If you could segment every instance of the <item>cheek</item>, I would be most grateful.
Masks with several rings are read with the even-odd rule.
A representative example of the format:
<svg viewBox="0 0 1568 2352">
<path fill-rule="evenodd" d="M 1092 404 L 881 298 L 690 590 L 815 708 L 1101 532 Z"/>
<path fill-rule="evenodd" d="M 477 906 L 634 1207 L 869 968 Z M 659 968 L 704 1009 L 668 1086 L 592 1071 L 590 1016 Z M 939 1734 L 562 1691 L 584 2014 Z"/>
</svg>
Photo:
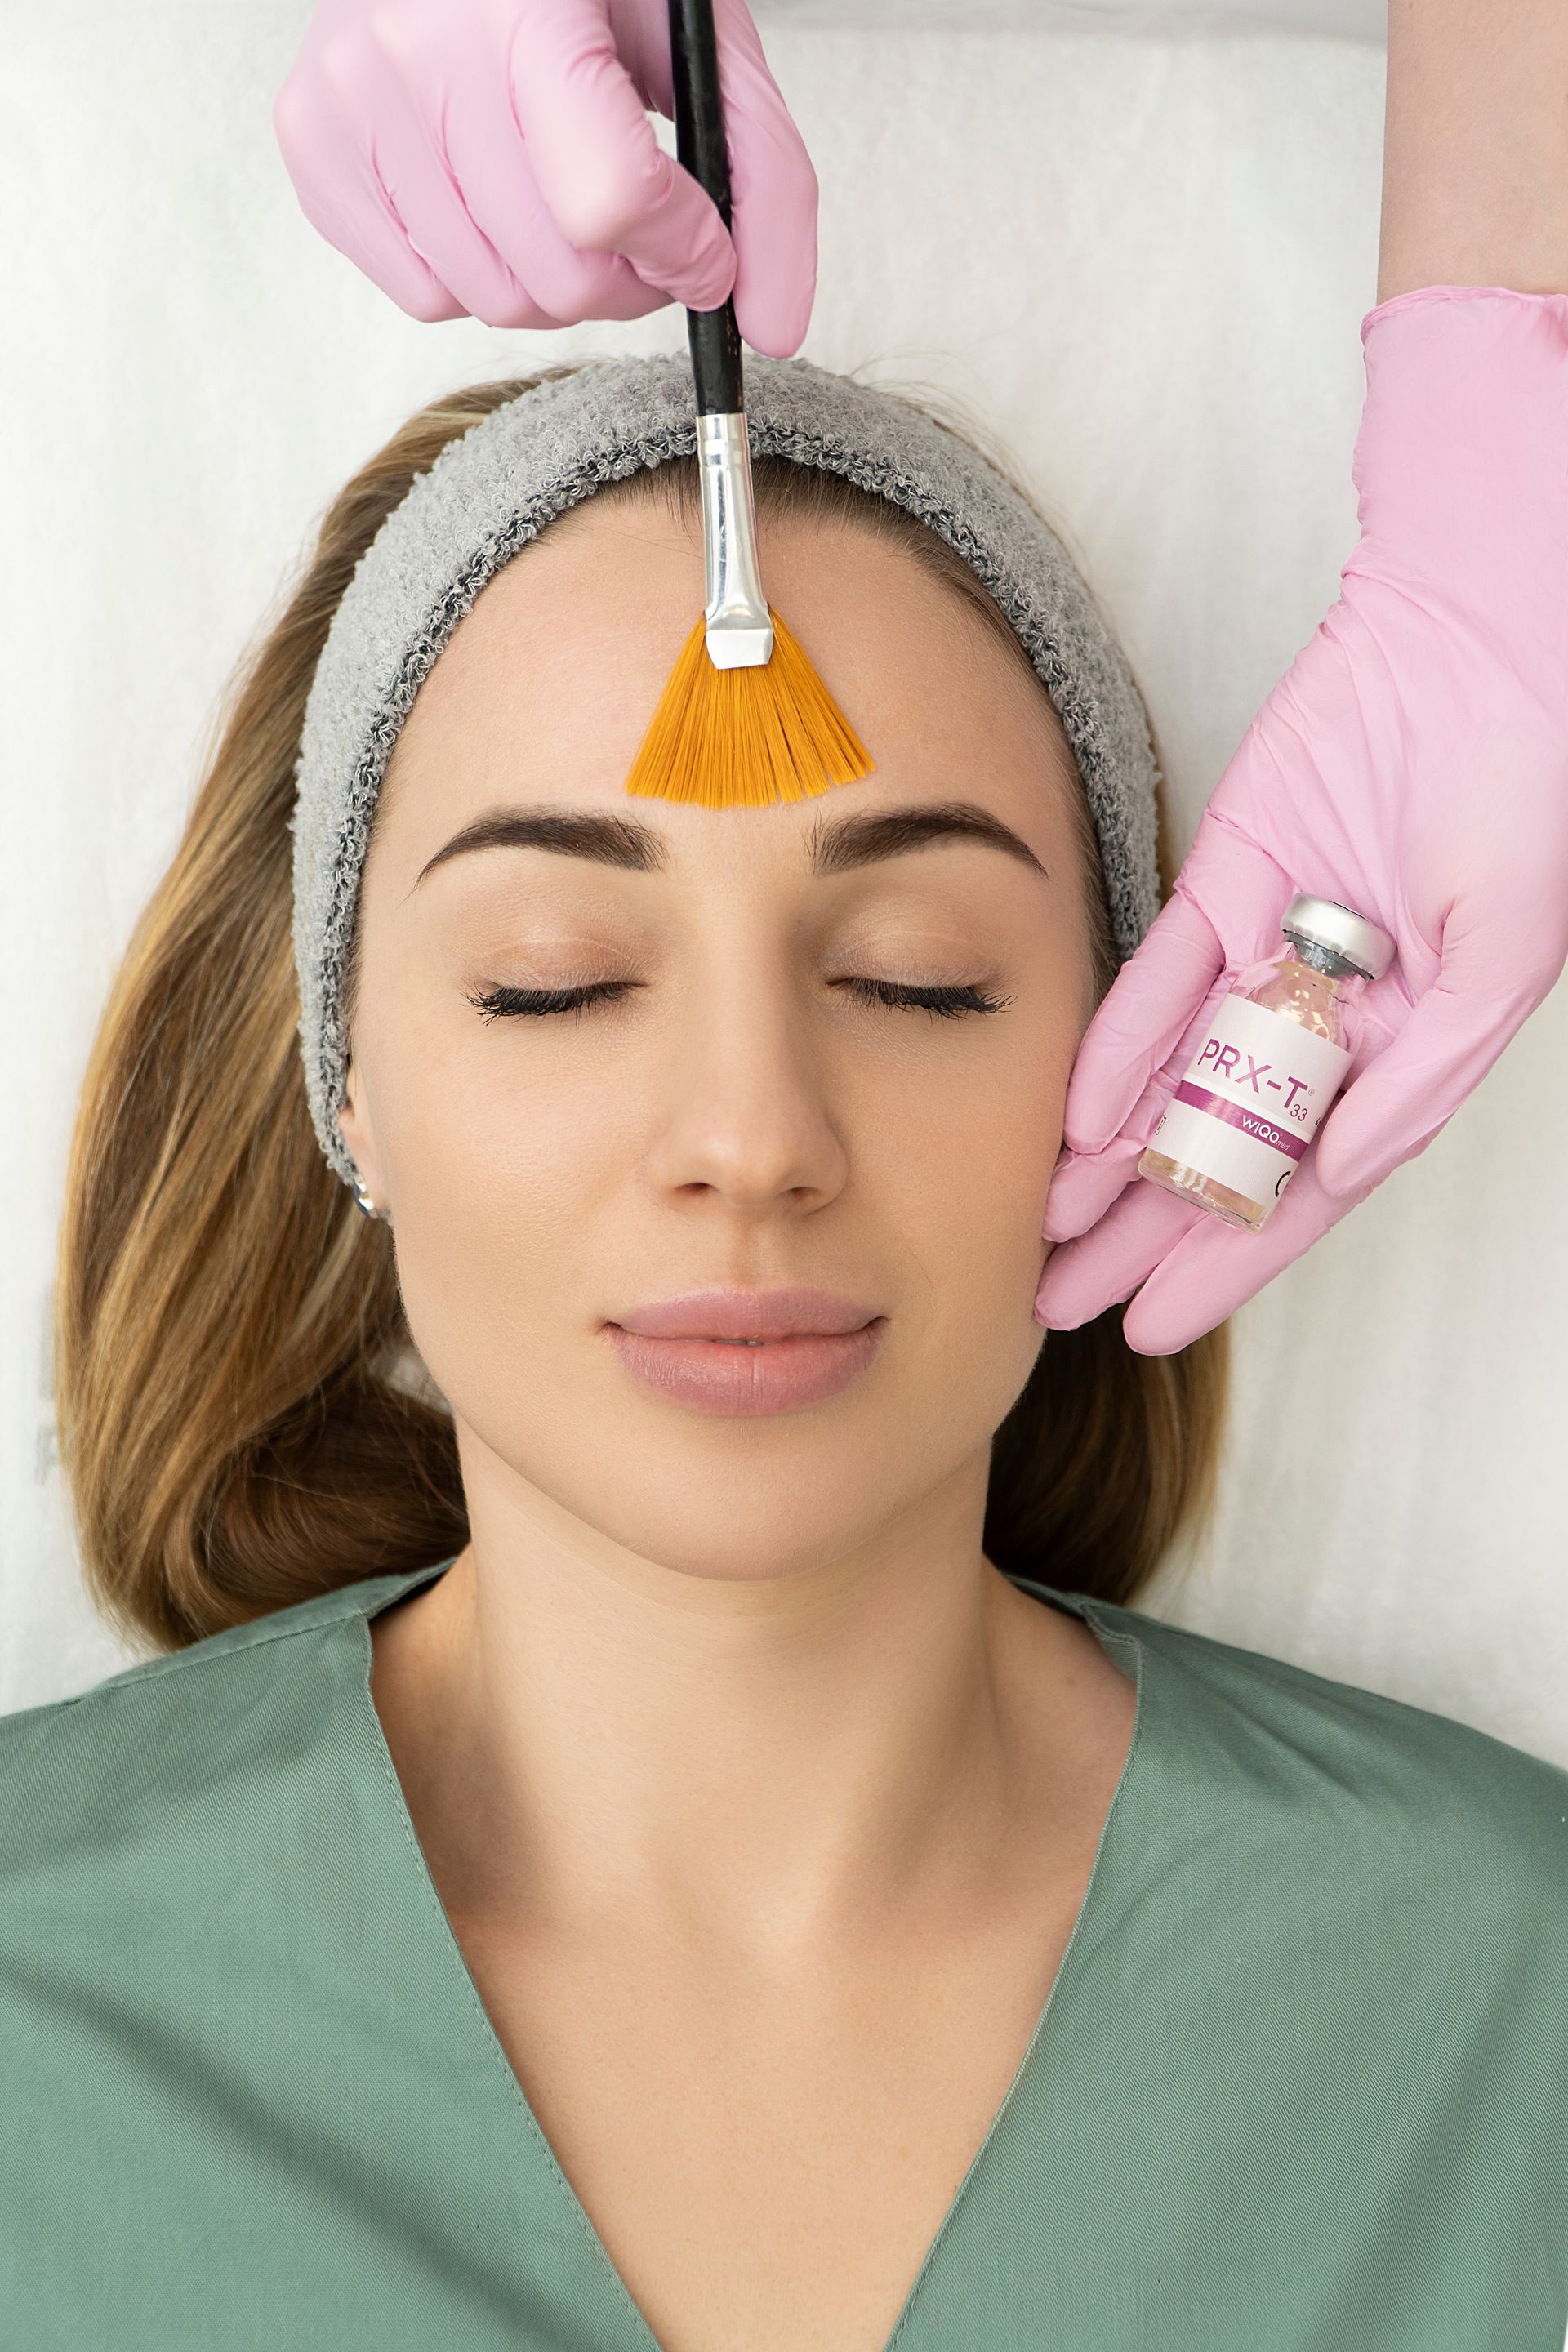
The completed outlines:
<svg viewBox="0 0 1568 2352">
<path fill-rule="evenodd" d="M 1065 1049 L 980 1090 L 972 1102 L 952 1092 L 909 1107 L 902 1123 L 885 1116 L 878 1147 L 888 1221 L 899 1233 L 910 1324 L 908 1386 L 899 1413 L 900 1439 L 914 1459 L 932 1467 L 987 1443 L 1019 1395 L 1037 1360 L 1041 1337 L 1033 1311 L 1046 1249 L 1040 1232 L 1046 1196 L 1058 1151 L 1070 1052 Z"/>
<path fill-rule="evenodd" d="M 563 1304 L 594 1299 L 593 1267 L 603 1261 L 605 1221 L 624 1194 L 627 1142 L 624 1092 L 610 1069 L 578 1066 L 500 1021 L 489 1025 L 464 1004 L 459 1018 L 422 1014 L 414 1007 L 368 1047 L 378 1137 L 395 1211 L 399 1276 L 411 1329 L 434 1378 L 456 1405 L 500 1383 L 503 1392 L 539 1392 L 531 1376 L 558 1370 Z"/>
<path fill-rule="evenodd" d="M 1041 1226 L 1046 1197 L 1062 1139 L 1063 1111 L 1078 1035 L 1070 1024 L 1003 1035 L 982 1056 L 864 1074 L 856 1090 L 851 1156 L 865 1186 L 917 1268 L 927 1316 L 942 1333 L 938 1355 L 982 1359 L 1000 1330 L 1014 1323 L 1030 1349 L 1038 1343 L 1031 1312 L 1043 1255 Z"/>
<path fill-rule="evenodd" d="M 384 1025 L 366 1038 L 376 1129 L 400 1222 L 456 1223 L 460 1213 L 489 1206 L 491 1223 L 510 1227 L 514 1239 L 536 1222 L 552 1223 L 564 1204 L 580 1198 L 616 1140 L 616 1074 L 597 1053 L 571 1050 L 581 1031 L 575 1016 L 483 1018 L 449 980 L 418 982 L 411 971 L 401 987 L 383 991 Z"/>
</svg>

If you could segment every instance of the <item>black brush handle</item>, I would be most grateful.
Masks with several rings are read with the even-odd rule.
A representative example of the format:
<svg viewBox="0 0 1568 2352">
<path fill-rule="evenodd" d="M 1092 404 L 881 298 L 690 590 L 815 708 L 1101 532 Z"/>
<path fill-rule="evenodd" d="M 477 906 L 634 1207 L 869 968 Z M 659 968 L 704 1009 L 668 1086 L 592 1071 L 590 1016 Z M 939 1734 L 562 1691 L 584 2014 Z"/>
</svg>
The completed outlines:
<svg viewBox="0 0 1568 2352">
<path fill-rule="evenodd" d="M 712 0 L 668 0 L 678 160 L 713 201 L 728 228 L 731 223 L 731 189 Z M 698 415 L 738 414 L 743 407 L 742 348 L 731 299 L 717 310 L 687 311 Z"/>
</svg>

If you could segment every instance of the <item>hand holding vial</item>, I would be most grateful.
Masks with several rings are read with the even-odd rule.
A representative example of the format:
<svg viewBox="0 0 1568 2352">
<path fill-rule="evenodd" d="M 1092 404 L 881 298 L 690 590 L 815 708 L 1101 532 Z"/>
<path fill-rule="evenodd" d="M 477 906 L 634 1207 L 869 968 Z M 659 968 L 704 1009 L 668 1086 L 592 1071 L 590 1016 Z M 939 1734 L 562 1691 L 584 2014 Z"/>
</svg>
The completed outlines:
<svg viewBox="0 0 1568 2352">
<path fill-rule="evenodd" d="M 1342 572 L 1341 595 L 1259 711 L 1212 794 L 1170 899 L 1100 1004 L 1078 1053 L 1042 1234 L 1050 1244 L 1035 1311 L 1047 1327 L 1071 1328 L 1129 1299 L 1122 1331 L 1136 1350 L 1171 1353 L 1219 1323 L 1438 1133 L 1560 975 L 1568 954 L 1568 295 L 1436 285 L 1395 297 L 1363 320 L 1368 390 L 1353 460 L 1362 534 Z M 1356 985 L 1347 1081 L 1313 1145 L 1259 1227 L 1233 1231 L 1186 1187 L 1130 1181 L 1206 1040 L 1216 1007 L 1262 981 L 1291 897 L 1305 888 L 1352 910 L 1393 940 L 1397 961 Z"/>
</svg>

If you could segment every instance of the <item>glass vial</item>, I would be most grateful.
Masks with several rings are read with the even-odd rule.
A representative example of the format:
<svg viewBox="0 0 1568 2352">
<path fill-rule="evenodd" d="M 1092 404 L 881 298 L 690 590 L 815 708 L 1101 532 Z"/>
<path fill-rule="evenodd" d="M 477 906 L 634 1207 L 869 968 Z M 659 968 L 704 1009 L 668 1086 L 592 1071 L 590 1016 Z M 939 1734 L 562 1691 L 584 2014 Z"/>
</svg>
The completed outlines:
<svg viewBox="0 0 1568 2352">
<path fill-rule="evenodd" d="M 1294 1173 L 1348 1069 L 1353 1041 L 1348 1034 L 1346 1013 L 1368 978 L 1383 976 L 1394 960 L 1394 940 L 1369 919 L 1337 903 L 1302 893 L 1292 899 L 1280 923 L 1286 943 L 1260 983 L 1219 999 L 1205 1037 L 1139 1160 L 1139 1174 L 1235 1227 L 1258 1231 Z"/>
</svg>

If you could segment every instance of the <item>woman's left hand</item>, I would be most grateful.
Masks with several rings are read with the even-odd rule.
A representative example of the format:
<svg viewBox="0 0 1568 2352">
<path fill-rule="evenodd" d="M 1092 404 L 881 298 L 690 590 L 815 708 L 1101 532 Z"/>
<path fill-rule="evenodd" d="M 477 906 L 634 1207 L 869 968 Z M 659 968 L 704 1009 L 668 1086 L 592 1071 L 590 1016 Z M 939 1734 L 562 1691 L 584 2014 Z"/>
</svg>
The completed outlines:
<svg viewBox="0 0 1568 2352">
<path fill-rule="evenodd" d="M 1568 958 L 1568 295 L 1436 285 L 1385 301 L 1362 322 L 1368 387 L 1353 465 L 1362 529 L 1337 603 L 1259 712 L 1214 793 L 1169 902 L 1100 1007 L 1081 1045 L 1067 1100 L 1064 1150 L 1050 1188 L 1043 1234 L 1051 1243 L 1036 1312 L 1047 1327 L 1074 1328 L 1136 1292 L 1122 1328 L 1142 1353 L 1171 1353 L 1216 1325 L 1437 1133 L 1554 982 Z M 1235 1231 L 1135 1176 L 1136 1162 L 1232 974 L 1278 951 L 1279 915 L 1299 888 L 1352 906 L 1394 935 L 1399 960 L 1361 999 L 1365 1025 L 1345 1091 L 1262 1231 Z"/>
</svg>

